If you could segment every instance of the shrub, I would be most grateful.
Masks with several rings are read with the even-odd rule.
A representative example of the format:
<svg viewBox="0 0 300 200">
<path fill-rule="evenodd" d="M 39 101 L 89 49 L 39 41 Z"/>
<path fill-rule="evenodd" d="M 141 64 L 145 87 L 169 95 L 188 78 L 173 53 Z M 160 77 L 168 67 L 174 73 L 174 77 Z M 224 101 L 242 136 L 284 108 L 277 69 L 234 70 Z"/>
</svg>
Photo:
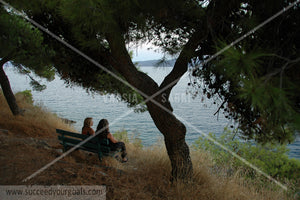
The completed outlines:
<svg viewBox="0 0 300 200">
<path fill-rule="evenodd" d="M 287 145 L 271 144 L 259 144 L 252 142 L 246 142 L 238 138 L 235 138 L 232 133 L 229 129 L 225 128 L 223 133 L 220 137 L 216 137 L 214 134 L 210 133 L 209 136 L 218 142 L 263 171 L 272 177 L 284 181 L 287 179 L 294 182 L 299 182 L 300 178 L 300 161 L 293 158 L 289 158 L 287 154 L 289 150 L 288 151 Z M 229 153 L 220 147 L 216 145 L 211 141 L 201 136 L 193 145 L 193 149 L 201 149 L 209 152 L 212 156 L 214 164 L 219 168 L 228 168 L 231 170 L 241 170 L 245 173 L 248 178 L 253 178 L 256 176 L 257 172 L 249 166 L 244 163 L 240 160 L 234 157 Z"/>
<path fill-rule="evenodd" d="M 33 98 L 31 91 L 32 90 L 25 90 L 21 92 L 18 92 L 15 94 L 16 98 L 19 98 L 23 101 L 29 104 L 33 104 L 34 101 Z"/>
<path fill-rule="evenodd" d="M 128 137 L 128 133 L 125 129 L 117 131 L 113 134 L 116 139 L 125 143 L 129 143 L 129 142 L 133 144 L 134 146 L 138 147 L 142 147 L 143 145 L 142 146 L 142 141 L 138 136 L 138 134 L 132 134 L 130 138 Z"/>
</svg>

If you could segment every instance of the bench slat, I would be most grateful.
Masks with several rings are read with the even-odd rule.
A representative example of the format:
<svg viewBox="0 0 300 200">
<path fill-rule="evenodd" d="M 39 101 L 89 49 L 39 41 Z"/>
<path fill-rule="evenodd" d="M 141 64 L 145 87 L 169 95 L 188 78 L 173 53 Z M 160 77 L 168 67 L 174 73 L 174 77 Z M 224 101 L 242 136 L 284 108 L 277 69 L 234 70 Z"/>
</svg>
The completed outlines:
<svg viewBox="0 0 300 200">
<path fill-rule="evenodd" d="M 78 149 L 79 149 L 91 152 L 96 153 L 98 153 L 98 150 L 94 148 L 90 148 L 82 146 L 78 147 Z M 77 145 L 77 144 L 67 142 L 64 144 L 68 147 L 73 147 Z"/>
<path fill-rule="evenodd" d="M 66 136 L 69 136 L 78 138 L 85 139 L 89 137 L 89 136 L 77 133 L 75 133 L 59 129 L 56 129 L 56 131 L 58 134 L 62 134 Z"/>
<path fill-rule="evenodd" d="M 111 152 L 110 147 L 101 146 L 100 149 L 103 155 L 108 156 L 112 156 L 116 153 L 120 151 L 112 151 Z M 88 145 L 81 145 L 83 146 L 79 146 L 78 149 L 79 149 L 95 153 L 98 153 L 98 149 L 96 148 L 92 148 Z M 75 144 L 70 142 L 66 142 L 65 145 L 65 146 L 69 147 L 73 147 L 77 145 L 79 143 Z"/>
<path fill-rule="evenodd" d="M 84 140 L 79 139 L 78 141 L 78 139 L 68 138 L 60 136 L 58 136 L 58 137 L 59 140 L 63 140 L 67 143 L 76 145 L 83 141 Z M 82 146 L 89 148 L 92 148 L 97 149 L 98 147 L 97 143 L 93 143 L 89 141 L 85 143 Z"/>
</svg>

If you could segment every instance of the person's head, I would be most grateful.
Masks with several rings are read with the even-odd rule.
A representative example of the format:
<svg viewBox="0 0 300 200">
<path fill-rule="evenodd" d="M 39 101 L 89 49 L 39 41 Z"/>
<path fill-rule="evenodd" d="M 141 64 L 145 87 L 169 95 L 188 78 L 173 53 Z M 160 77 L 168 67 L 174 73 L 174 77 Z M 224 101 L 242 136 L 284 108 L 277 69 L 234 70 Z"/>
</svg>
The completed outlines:
<svg viewBox="0 0 300 200">
<path fill-rule="evenodd" d="M 83 127 L 89 127 L 93 126 L 93 118 L 89 117 L 87 118 L 85 118 Z"/>
<path fill-rule="evenodd" d="M 98 127 L 97 125 L 97 129 L 96 131 L 102 130 L 101 131 L 101 133 L 105 133 L 108 134 L 109 132 L 109 124 L 107 119 L 101 119 L 99 122 Z"/>
</svg>

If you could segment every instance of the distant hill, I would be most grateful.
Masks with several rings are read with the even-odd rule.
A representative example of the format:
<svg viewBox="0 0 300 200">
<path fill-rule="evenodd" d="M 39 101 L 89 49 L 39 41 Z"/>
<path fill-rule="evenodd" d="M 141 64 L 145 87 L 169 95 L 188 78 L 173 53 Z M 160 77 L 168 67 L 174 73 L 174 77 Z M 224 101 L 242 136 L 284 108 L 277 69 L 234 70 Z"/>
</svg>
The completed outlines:
<svg viewBox="0 0 300 200">
<path fill-rule="evenodd" d="M 139 64 L 137 65 L 139 66 L 156 66 L 169 67 L 173 67 L 175 63 L 176 59 L 171 59 L 173 60 L 167 60 L 162 63 L 161 62 L 160 64 L 161 60 L 155 60 L 139 61 L 134 62 Z"/>
</svg>

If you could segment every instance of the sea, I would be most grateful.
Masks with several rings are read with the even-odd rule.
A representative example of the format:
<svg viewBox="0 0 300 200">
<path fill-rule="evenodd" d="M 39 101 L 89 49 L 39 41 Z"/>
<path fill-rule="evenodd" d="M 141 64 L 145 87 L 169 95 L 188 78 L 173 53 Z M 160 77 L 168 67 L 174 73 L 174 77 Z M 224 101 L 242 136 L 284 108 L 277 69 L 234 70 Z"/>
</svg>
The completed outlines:
<svg viewBox="0 0 300 200">
<path fill-rule="evenodd" d="M 69 87 L 57 75 L 53 81 L 49 82 L 33 75 L 40 83 L 44 84 L 48 87 L 41 92 L 33 91 L 30 85 L 30 78 L 24 75 L 17 73 L 11 65 L 7 64 L 4 69 L 10 81 L 12 89 L 14 93 L 25 90 L 32 90 L 33 99 L 36 104 L 43 106 L 60 117 L 75 121 L 73 125 L 76 131 L 80 132 L 83 125 L 83 122 L 86 117 L 92 117 L 94 121 L 93 127 L 95 130 L 100 119 L 105 118 L 109 121 L 111 133 L 118 131 L 127 130 L 130 139 L 135 137 L 141 139 L 143 146 L 150 146 L 163 140 L 162 135 L 156 127 L 148 112 L 136 113 L 133 108 L 129 108 L 125 102 L 121 102 L 114 95 L 105 95 L 88 93 L 86 90 L 78 86 Z M 223 132 L 225 127 L 235 126 L 234 122 L 227 119 L 222 112 L 216 113 L 221 103 L 220 99 L 208 99 L 200 92 L 196 97 L 190 92 L 194 89 L 188 85 L 190 81 L 189 73 L 186 73 L 172 90 L 170 97 L 170 101 L 175 114 L 185 125 L 187 129 L 186 140 L 190 146 L 200 137 L 205 137 L 210 133 L 220 136 Z M 154 79 L 159 85 L 163 79 L 173 68 L 169 67 L 141 66 L 140 69 Z M 288 145 L 289 150 L 289 157 L 300 159 L 300 136 L 298 135 L 294 142 Z"/>
</svg>

